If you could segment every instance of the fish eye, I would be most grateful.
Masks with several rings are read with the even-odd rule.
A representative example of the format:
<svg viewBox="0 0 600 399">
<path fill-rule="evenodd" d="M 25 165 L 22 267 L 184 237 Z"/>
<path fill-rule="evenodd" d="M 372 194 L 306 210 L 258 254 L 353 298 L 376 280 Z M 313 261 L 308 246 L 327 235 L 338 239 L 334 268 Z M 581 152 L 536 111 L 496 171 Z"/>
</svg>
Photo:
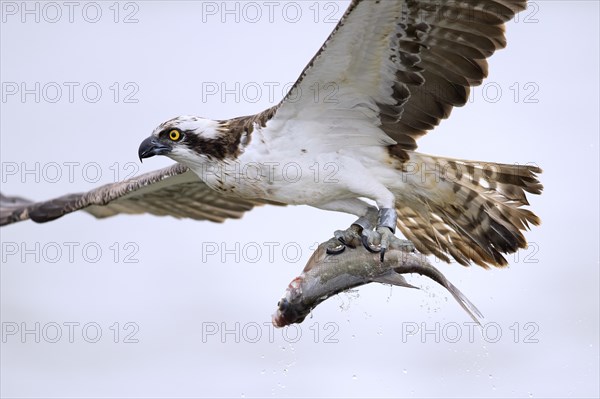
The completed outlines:
<svg viewBox="0 0 600 399">
<path fill-rule="evenodd" d="M 168 135 L 169 139 L 173 141 L 178 141 L 180 140 L 182 136 L 180 131 L 176 129 L 174 129 L 170 131 Z"/>
</svg>

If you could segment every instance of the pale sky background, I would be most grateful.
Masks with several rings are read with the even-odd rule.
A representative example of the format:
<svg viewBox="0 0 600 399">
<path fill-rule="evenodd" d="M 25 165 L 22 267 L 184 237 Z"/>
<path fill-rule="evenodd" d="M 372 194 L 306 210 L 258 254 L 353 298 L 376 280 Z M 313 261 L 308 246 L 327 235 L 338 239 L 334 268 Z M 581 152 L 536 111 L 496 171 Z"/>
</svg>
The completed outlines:
<svg viewBox="0 0 600 399">
<path fill-rule="evenodd" d="M 353 221 L 351 216 L 302 207 L 263 207 L 222 225 L 149 216 L 121 216 L 99 221 L 81 212 L 41 226 L 28 221 L 2 229 L 0 394 L 4 397 L 251 397 L 255 396 L 504 397 L 599 397 L 598 73 L 599 4 L 594 1 L 538 1 L 507 26 L 508 48 L 492 56 L 486 89 L 476 88 L 471 102 L 419 142 L 421 152 L 461 158 L 510 163 L 534 162 L 543 168 L 544 195 L 530 198 L 532 207 L 544 223 L 526 234 L 532 246 L 511 257 L 510 268 L 492 271 L 435 263 L 485 314 L 483 335 L 478 329 L 470 339 L 469 318 L 444 290 L 423 277 L 410 276 L 410 281 L 424 288 L 421 292 L 372 284 L 325 301 L 298 329 L 270 330 L 270 317 L 288 283 L 300 273 L 314 246 Z M 97 21 L 93 3 L 77 3 L 69 23 L 69 9 L 59 1 L 59 10 L 36 2 L 26 3 L 40 14 L 22 15 L 21 2 L 2 2 L 1 49 L 1 142 L 2 192 L 40 200 L 89 189 L 135 172 L 149 171 L 173 163 L 168 158 L 151 158 L 141 166 L 137 158 L 138 145 L 162 121 L 184 113 L 222 119 L 257 112 L 279 101 L 284 84 L 293 82 L 336 24 L 348 2 L 275 3 L 271 22 L 268 5 L 258 1 L 254 9 L 237 2 L 239 13 L 222 15 L 223 3 L 144 1 L 118 4 L 118 16 L 113 2 L 97 2 L 102 13 Z M 239 96 L 202 95 L 203 88 L 215 86 L 236 89 Z M 39 81 L 39 104 L 32 93 L 20 98 L 21 82 L 34 91 Z M 40 322 L 39 344 L 34 333 L 21 337 L 21 328 L 33 329 Z M 220 251 L 237 247 L 239 259 Z M 206 254 L 207 245 L 220 248 L 217 255 Z M 85 342 L 95 337 L 95 327 L 103 332 L 96 343 Z M 97 86 L 103 91 L 97 102 L 91 104 Z M 275 86 L 275 97 L 269 99 L 268 85 Z M 57 87 L 62 87 L 62 96 L 54 103 Z M 70 103 L 68 86 L 75 88 Z M 75 331 L 69 343 L 69 324 Z M 418 326 L 416 335 L 405 334 Z"/>
</svg>

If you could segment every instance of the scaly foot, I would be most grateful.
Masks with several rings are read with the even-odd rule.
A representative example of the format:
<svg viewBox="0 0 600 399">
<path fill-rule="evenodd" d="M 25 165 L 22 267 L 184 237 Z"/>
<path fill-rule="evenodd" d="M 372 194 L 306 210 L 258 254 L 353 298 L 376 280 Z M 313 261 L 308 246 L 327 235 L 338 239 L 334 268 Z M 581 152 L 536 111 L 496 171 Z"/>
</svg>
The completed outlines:
<svg viewBox="0 0 600 399">
<path fill-rule="evenodd" d="M 397 218 L 396 211 L 390 208 L 383 208 L 379 210 L 377 227 L 375 231 L 369 230 L 363 230 L 361 239 L 365 248 L 371 252 L 380 253 L 380 259 L 383 263 L 384 259 L 385 253 L 394 239 L 397 239 L 394 234 L 396 225 Z"/>
<path fill-rule="evenodd" d="M 349 246 L 354 249 L 360 241 L 360 234 L 362 229 L 359 225 L 353 224 L 348 229 L 344 230 L 336 230 L 334 233 L 334 237 L 345 246 Z"/>
<path fill-rule="evenodd" d="M 360 244 L 360 233 L 362 229 L 359 225 L 353 224 L 348 229 L 344 230 L 338 230 L 334 232 L 334 238 L 330 239 L 326 248 L 327 254 L 335 255 L 343 252 L 347 246 L 353 248 Z"/>
<path fill-rule="evenodd" d="M 346 249 L 346 245 L 342 244 L 339 240 L 339 239 L 335 237 L 330 239 L 327 243 L 326 249 L 326 253 L 330 255 L 337 255 L 342 253 Z"/>
<path fill-rule="evenodd" d="M 385 254 L 391 243 L 399 239 L 394 235 L 397 217 L 395 209 L 389 208 L 383 208 L 378 211 L 374 208 L 370 208 L 366 215 L 360 218 L 346 230 L 338 230 L 334 232 L 335 239 L 343 245 L 338 245 L 334 240 L 330 240 L 330 244 L 327 247 L 327 254 L 338 254 L 344 251 L 346 246 L 353 248 L 361 244 L 369 251 L 375 253 L 380 253 L 380 258 L 383 263 Z M 377 222 L 377 229 L 372 230 L 376 220 Z"/>
<path fill-rule="evenodd" d="M 385 254 L 389 246 L 392 239 L 395 238 L 394 232 L 387 227 L 383 226 L 379 226 L 376 231 L 380 236 L 380 261 L 383 262 Z"/>
<path fill-rule="evenodd" d="M 334 232 L 334 236 L 337 243 L 332 239 L 327 247 L 327 254 L 337 254 L 343 252 L 346 246 L 354 248 L 362 244 L 362 234 L 365 232 L 372 231 L 373 227 L 374 227 L 378 217 L 378 208 L 370 207 L 365 215 L 356 220 L 347 230 L 338 230 Z M 340 242 L 342 246 L 339 245 Z"/>
</svg>

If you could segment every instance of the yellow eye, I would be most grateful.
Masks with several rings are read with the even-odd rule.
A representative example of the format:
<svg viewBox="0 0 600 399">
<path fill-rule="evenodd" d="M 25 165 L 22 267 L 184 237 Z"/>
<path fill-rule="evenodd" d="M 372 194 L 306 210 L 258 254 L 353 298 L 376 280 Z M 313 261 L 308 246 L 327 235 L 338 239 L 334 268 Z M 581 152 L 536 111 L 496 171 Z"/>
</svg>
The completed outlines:
<svg viewBox="0 0 600 399">
<path fill-rule="evenodd" d="M 169 132 L 169 138 L 173 141 L 177 141 L 181 138 L 181 134 L 178 130 L 174 129 Z"/>
</svg>

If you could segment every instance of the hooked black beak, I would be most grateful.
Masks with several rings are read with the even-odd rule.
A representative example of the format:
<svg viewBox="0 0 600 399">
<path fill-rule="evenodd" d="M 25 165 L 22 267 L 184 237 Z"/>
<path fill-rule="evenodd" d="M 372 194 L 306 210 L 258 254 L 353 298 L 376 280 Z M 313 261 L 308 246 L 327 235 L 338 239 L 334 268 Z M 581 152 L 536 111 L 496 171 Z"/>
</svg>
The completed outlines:
<svg viewBox="0 0 600 399">
<path fill-rule="evenodd" d="M 156 137 L 151 136 L 145 139 L 140 145 L 138 152 L 139 157 L 141 162 L 144 158 L 148 158 L 157 155 L 164 155 L 170 152 L 173 149 L 169 146 L 160 142 Z"/>
</svg>

